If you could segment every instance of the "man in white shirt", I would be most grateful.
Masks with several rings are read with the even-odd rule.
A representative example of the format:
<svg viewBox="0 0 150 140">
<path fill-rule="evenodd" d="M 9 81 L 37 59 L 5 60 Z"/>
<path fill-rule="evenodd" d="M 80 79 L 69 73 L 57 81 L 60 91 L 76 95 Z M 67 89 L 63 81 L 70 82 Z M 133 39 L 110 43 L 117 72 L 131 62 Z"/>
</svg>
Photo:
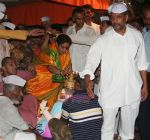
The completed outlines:
<svg viewBox="0 0 150 140">
<path fill-rule="evenodd" d="M 66 34 L 70 36 L 73 42 L 70 48 L 70 50 L 72 65 L 73 71 L 81 72 L 85 66 L 86 56 L 90 48 L 90 45 L 86 45 L 86 41 L 84 41 L 84 37 L 88 39 L 90 39 L 92 37 L 96 36 L 95 31 L 87 25 L 85 24 L 84 19 L 84 13 L 82 8 L 77 7 L 73 12 L 72 15 L 74 19 L 75 23 L 74 25 L 69 27 L 66 32 Z M 80 37 L 82 38 L 82 42 L 77 42 L 75 41 L 79 39 L 75 39 L 77 38 L 80 38 Z"/>
<path fill-rule="evenodd" d="M 95 32 L 92 28 L 85 24 L 84 19 L 84 12 L 82 8 L 81 8 L 78 7 L 74 9 L 72 15 L 74 19 L 75 23 L 74 25 L 69 27 L 66 32 L 66 34 L 70 36 L 72 40 L 72 44 L 70 48 L 70 52 L 72 65 L 72 68 L 74 72 L 81 72 L 84 68 L 86 60 L 86 56 L 91 46 L 86 44 L 86 40 L 90 40 L 91 37 L 96 37 L 96 33 Z M 79 81 L 81 88 L 85 88 L 83 80 L 82 81 L 79 77 Z"/>
<path fill-rule="evenodd" d="M 84 11 L 85 17 L 85 23 L 95 30 L 96 36 L 99 36 L 100 34 L 100 25 L 97 24 L 93 22 L 93 19 L 92 19 L 94 15 L 94 10 L 91 5 L 90 5 L 86 4 L 88 5 L 83 5 L 83 7 L 82 7 Z"/>
<path fill-rule="evenodd" d="M 99 96 L 99 102 L 103 108 L 103 112 L 104 120 L 102 128 L 102 140 L 113 140 L 114 136 L 114 130 L 116 115 L 120 107 L 121 112 L 120 117 L 120 125 L 119 134 L 122 140 L 134 139 L 134 126 L 136 118 L 138 114 L 139 108 L 139 103 L 147 98 L 148 93 L 147 86 L 147 71 L 148 65 L 145 52 L 144 41 L 141 33 L 132 27 L 126 24 L 127 20 L 128 20 L 127 9 L 126 5 L 122 3 L 115 3 L 109 7 L 109 10 L 112 24 L 112 28 L 99 38 L 97 40 L 92 46 L 88 54 L 87 59 L 86 65 L 84 71 L 80 73 L 81 77 L 85 78 L 86 89 L 88 94 L 91 98 L 95 98 L 92 89 L 92 81 L 94 78 L 94 72 L 99 63 L 101 62 L 100 92 L 98 96 Z"/>
<path fill-rule="evenodd" d="M 11 75 L 4 78 L 3 77 L 4 85 L 4 96 L 0 96 L 0 105 L 1 109 L 0 118 L 0 137 L 1 137 L 5 140 L 36 140 L 35 134 L 27 132 L 22 132 L 29 129 L 29 127 L 25 121 L 22 118 L 19 113 L 17 108 L 12 104 L 17 103 L 18 103 L 21 101 L 22 93 L 22 88 L 25 84 L 27 82 L 23 79 L 15 75 Z"/>
</svg>

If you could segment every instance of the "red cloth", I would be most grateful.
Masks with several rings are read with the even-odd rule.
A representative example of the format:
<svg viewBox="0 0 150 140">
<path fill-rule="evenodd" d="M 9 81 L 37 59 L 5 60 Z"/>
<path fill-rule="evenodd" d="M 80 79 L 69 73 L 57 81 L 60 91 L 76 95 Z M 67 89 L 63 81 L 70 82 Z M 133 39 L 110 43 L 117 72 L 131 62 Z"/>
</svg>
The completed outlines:
<svg viewBox="0 0 150 140">
<path fill-rule="evenodd" d="M 33 74 L 31 72 L 23 70 L 17 70 L 17 75 L 21 77 L 22 78 L 27 81 L 31 79 L 32 77 L 33 79 Z"/>
<path fill-rule="evenodd" d="M 35 128 L 37 123 L 37 118 L 38 106 L 38 102 L 36 98 L 34 96 L 30 95 L 26 95 L 24 98 L 23 102 L 22 102 L 21 106 L 19 106 L 18 110 L 21 116 L 24 120 L 26 122 L 33 128 Z"/>
</svg>

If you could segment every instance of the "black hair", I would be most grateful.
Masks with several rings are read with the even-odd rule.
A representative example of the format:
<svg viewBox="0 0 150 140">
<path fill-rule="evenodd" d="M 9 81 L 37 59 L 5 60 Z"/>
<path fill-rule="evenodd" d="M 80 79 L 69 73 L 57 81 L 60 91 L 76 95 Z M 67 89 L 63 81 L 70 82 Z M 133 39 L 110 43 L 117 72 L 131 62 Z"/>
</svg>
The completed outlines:
<svg viewBox="0 0 150 140">
<path fill-rule="evenodd" d="M 67 24 L 69 21 L 73 21 L 72 17 L 70 17 L 67 19 Z"/>
<path fill-rule="evenodd" d="M 58 45 L 58 46 L 64 43 L 69 43 L 70 46 L 72 44 L 72 40 L 71 39 L 68 35 L 64 34 L 60 34 L 56 39 L 56 41 Z"/>
<path fill-rule="evenodd" d="M 87 4 L 82 6 L 83 9 L 87 9 L 93 11 L 94 11 L 93 7 L 91 5 Z"/>
<path fill-rule="evenodd" d="M 61 32 L 62 33 L 61 25 L 59 24 L 53 24 L 52 23 L 51 28 L 56 30 L 57 31 Z"/>
<path fill-rule="evenodd" d="M 75 14 L 83 13 L 84 14 L 83 8 L 82 7 L 78 7 L 74 9 L 72 13 L 72 16 L 75 16 Z"/>
<path fill-rule="evenodd" d="M 150 10 L 150 3 L 145 3 L 142 8 L 142 13 L 146 10 Z"/>
<path fill-rule="evenodd" d="M 108 25 L 109 27 L 111 24 L 111 22 L 107 20 L 105 20 L 100 23 L 104 23 Z"/>
<path fill-rule="evenodd" d="M 7 57 L 3 58 L 1 63 L 2 67 L 6 65 L 4 64 L 6 64 L 8 60 L 13 60 L 15 62 L 14 58 L 12 57 Z"/>
<path fill-rule="evenodd" d="M 15 30 L 27 30 L 27 26 L 24 24 L 18 24 L 15 28 Z"/>
</svg>

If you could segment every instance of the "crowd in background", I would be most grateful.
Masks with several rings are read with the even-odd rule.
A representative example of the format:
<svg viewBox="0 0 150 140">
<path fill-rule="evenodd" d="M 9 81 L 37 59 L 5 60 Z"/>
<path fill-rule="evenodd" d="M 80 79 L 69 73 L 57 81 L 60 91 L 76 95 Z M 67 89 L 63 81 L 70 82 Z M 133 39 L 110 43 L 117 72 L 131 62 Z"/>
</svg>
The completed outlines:
<svg viewBox="0 0 150 140">
<path fill-rule="evenodd" d="M 47 16 L 41 17 L 41 25 L 23 25 L 25 24 L 14 25 L 6 14 L 6 6 L 0 2 L 0 75 L 0 112 L 0 140 L 31 140 L 36 139 L 34 133 L 38 139 L 42 137 L 44 139 L 65 140 L 110 140 L 115 137 L 125 140 L 133 139 L 135 134 L 123 132 L 120 130 L 121 125 L 120 121 L 122 118 L 121 109 L 123 105 L 118 107 L 119 112 L 115 114 L 113 121 L 118 120 L 111 129 L 105 121 L 106 112 L 102 113 L 103 106 L 98 98 L 100 98 L 101 88 L 100 90 L 101 78 L 107 79 L 110 75 L 106 73 L 106 77 L 103 77 L 105 72 L 109 73 L 109 70 L 113 72 L 112 77 L 119 75 L 120 71 L 130 71 L 134 76 L 133 64 L 130 65 L 133 69 L 123 67 L 128 64 L 122 65 L 120 60 L 114 60 L 112 59 L 124 57 L 125 56 L 116 57 L 114 50 L 108 49 L 106 55 L 104 49 L 100 50 L 97 48 L 97 52 L 103 52 L 103 55 L 97 54 L 96 50 L 90 48 L 105 46 L 111 46 L 109 37 L 114 38 L 113 42 L 118 37 L 124 44 L 129 43 L 133 43 L 136 50 L 134 59 L 140 72 L 144 72 L 142 79 L 147 89 L 142 89 L 141 103 L 133 104 L 135 109 L 140 104 L 139 111 L 137 110 L 134 120 L 128 123 L 133 124 L 133 129 L 136 117 L 139 113 L 136 123 L 136 127 L 140 132 L 141 136 L 141 140 L 150 140 L 149 132 L 150 126 L 149 122 L 150 116 L 150 102 L 148 92 L 150 92 L 150 66 L 146 66 L 146 62 L 150 63 L 150 4 L 143 5 L 142 16 L 126 21 L 127 11 L 122 5 L 116 11 L 112 9 L 105 14 L 99 17 L 101 23 L 97 24 L 93 22 L 94 10 L 90 5 L 85 5 L 74 9 L 72 13 L 72 17 L 69 17 L 65 24 L 52 24 L 53 19 Z M 134 32 L 129 35 L 127 40 L 134 39 L 134 43 L 122 41 L 112 30 L 117 31 L 120 25 Z M 78 74 L 72 79 L 77 81 L 72 90 L 63 85 L 74 73 Z M 135 82 L 135 87 L 139 88 L 135 81 L 140 79 L 136 72 L 137 79 L 131 80 L 131 87 Z M 120 15 L 125 12 L 125 17 L 119 19 L 114 13 Z M 65 120 L 69 120 L 69 128 L 67 124 L 60 121 L 61 117 Z M 107 57 L 111 63 L 107 63 L 108 67 L 103 63 Z M 116 62 L 115 66 L 120 68 L 115 71 L 112 66 L 113 62 Z M 86 74 L 92 76 L 86 82 Z M 129 55 L 135 52 L 130 48 Z M 109 129 L 103 128 L 103 122 L 107 127 Z M 116 41 L 116 47 L 120 43 Z M 144 79 L 146 74 L 148 81 Z M 118 136 L 119 131 L 123 133 Z M 113 102 L 123 102 L 118 100 Z M 126 58 L 123 62 L 127 63 Z M 62 92 L 65 87 L 65 93 Z M 110 93 L 114 90 L 112 87 Z M 30 133 L 24 130 L 30 130 Z M 119 80 L 114 83 L 118 84 Z M 102 139 L 101 136 L 101 129 L 102 131 Z M 115 82 L 110 80 L 109 82 Z M 92 94 L 94 90 L 94 95 Z M 22 99 L 24 95 L 24 100 Z"/>
</svg>

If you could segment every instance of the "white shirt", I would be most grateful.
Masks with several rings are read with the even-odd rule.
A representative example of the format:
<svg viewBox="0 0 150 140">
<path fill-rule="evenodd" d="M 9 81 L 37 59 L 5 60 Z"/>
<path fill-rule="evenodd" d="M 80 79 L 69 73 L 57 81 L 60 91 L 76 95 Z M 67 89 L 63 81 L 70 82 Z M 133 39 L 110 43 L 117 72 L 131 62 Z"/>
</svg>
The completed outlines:
<svg viewBox="0 0 150 140">
<path fill-rule="evenodd" d="M 27 130 L 29 128 L 27 124 L 21 117 L 19 113 L 17 108 L 13 105 L 12 101 L 7 97 L 3 96 L 0 96 L 0 109 L 1 107 L 0 112 L 0 136 L 1 136 L 6 140 L 14 140 L 15 135 L 22 130 Z"/>
<path fill-rule="evenodd" d="M 93 22 L 91 22 L 91 26 L 89 25 L 87 26 L 89 26 L 94 29 L 94 30 L 96 34 L 96 36 L 99 36 L 100 34 L 100 25 L 97 24 Z"/>
<path fill-rule="evenodd" d="M 128 25 L 126 27 L 126 32 L 123 36 L 114 31 L 113 27 L 106 33 L 97 39 L 97 40 L 92 46 L 88 54 L 87 59 L 86 65 L 84 71 L 79 74 L 82 78 L 87 74 L 91 75 L 90 76 L 91 80 L 94 79 L 94 72 L 101 60 L 101 73 L 100 86 L 99 101 L 102 107 L 105 108 L 123 107 L 122 106 L 133 104 L 132 103 L 140 101 L 141 96 L 141 92 L 142 80 L 139 71 L 143 70 L 147 70 L 148 66 L 148 64 L 146 58 L 144 43 L 144 41 L 141 33 L 132 27 Z"/>
<path fill-rule="evenodd" d="M 7 40 L 3 39 L 0 39 L 0 68 L 1 66 L 1 62 L 3 58 L 10 56 L 10 47 Z"/>
<path fill-rule="evenodd" d="M 86 60 L 86 56 L 90 48 L 90 46 L 86 45 L 86 41 L 82 40 L 82 42 L 83 43 L 79 44 L 74 41 L 74 37 L 75 39 L 78 35 L 78 37 L 82 37 L 84 39 L 85 36 L 87 38 L 85 39 L 96 36 L 95 32 L 92 28 L 85 24 L 84 24 L 82 28 L 80 30 L 76 32 L 75 25 L 72 26 L 68 28 L 66 34 L 70 36 L 73 36 L 71 37 L 73 42 L 70 48 L 70 52 L 72 64 L 72 67 L 73 71 L 81 72 L 83 69 L 85 65 Z"/>
</svg>

